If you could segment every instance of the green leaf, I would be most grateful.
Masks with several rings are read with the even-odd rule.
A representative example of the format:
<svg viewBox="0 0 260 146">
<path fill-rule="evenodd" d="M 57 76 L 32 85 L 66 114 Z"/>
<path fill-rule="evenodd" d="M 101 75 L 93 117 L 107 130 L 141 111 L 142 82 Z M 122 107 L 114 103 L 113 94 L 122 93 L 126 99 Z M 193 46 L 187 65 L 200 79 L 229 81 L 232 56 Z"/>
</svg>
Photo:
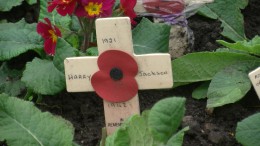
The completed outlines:
<svg viewBox="0 0 260 146">
<path fill-rule="evenodd" d="M 0 11 L 8 11 L 12 9 L 12 7 L 16 6 L 21 5 L 23 0 L 0 0 Z"/>
<path fill-rule="evenodd" d="M 88 48 L 86 52 L 87 55 L 90 56 L 98 56 L 98 51 L 97 47 L 90 47 L 92 48 Z"/>
<path fill-rule="evenodd" d="M 73 15 L 71 17 L 72 20 L 71 25 L 71 30 L 74 31 L 78 32 L 81 28 L 79 21 L 77 16 Z"/>
<path fill-rule="evenodd" d="M 167 146 L 182 146 L 183 144 L 183 140 L 185 132 L 189 130 L 189 127 L 186 127 L 184 128 L 170 138 L 166 145 Z"/>
<path fill-rule="evenodd" d="M 181 122 L 185 112 L 185 98 L 168 98 L 161 100 L 153 106 L 153 107 L 150 112 L 148 120 L 148 124 L 151 129 L 154 138 L 159 141 L 164 143 L 168 141 L 171 137 L 177 130 L 180 125 Z"/>
<path fill-rule="evenodd" d="M 129 125 L 127 128 L 130 138 L 130 145 L 128 146 L 135 146 L 139 145 L 152 146 L 159 145 L 159 142 L 154 140 L 148 126 L 149 126 L 147 122 L 148 120 L 149 112 L 147 111 L 143 113 L 142 116 L 137 115 L 132 117 L 130 123 L 129 121 Z"/>
<path fill-rule="evenodd" d="M 169 42 L 170 26 L 165 24 L 153 23 L 148 20 L 149 19 L 143 18 L 141 22 L 138 25 L 133 31 L 133 36 L 134 52 L 137 54 L 159 53 L 168 53 Z"/>
<path fill-rule="evenodd" d="M 68 57 L 72 57 L 76 56 L 76 54 L 77 50 L 74 48 L 63 39 L 61 38 L 59 38 L 57 42 L 56 51 L 53 61 L 53 63 L 58 70 L 62 72 L 64 72 L 64 60 Z"/>
<path fill-rule="evenodd" d="M 67 30 L 68 34 L 64 35 L 63 36 L 63 37 L 71 46 L 75 48 L 79 48 L 80 45 L 79 38 L 78 34 L 69 32 Z"/>
<path fill-rule="evenodd" d="M 250 90 L 251 86 L 251 83 L 249 78 L 248 77 L 248 72 L 253 69 L 257 67 L 259 65 L 260 61 L 256 62 L 244 62 L 236 63 L 230 66 L 228 66 L 224 69 L 218 72 L 213 78 L 209 86 L 208 93 L 207 108 L 210 108 L 222 106 L 231 103 L 233 103 L 239 100 L 244 97 L 246 93 Z"/>
<path fill-rule="evenodd" d="M 47 112 L 43 113 L 33 105 L 33 103 L 22 100 L 14 97 L 10 97 L 4 94 L 0 94 L 0 139 L 5 139 L 9 146 L 20 146 L 24 145 L 29 146 L 72 146 L 72 142 L 73 138 L 74 130 L 71 124 L 60 117 L 56 117 Z"/>
<path fill-rule="evenodd" d="M 245 146 L 256 146 L 260 145 L 260 140 L 259 142 L 260 136 L 260 113 L 257 113 L 245 119 L 238 123 L 236 130 L 236 137 L 237 141 L 244 145 Z"/>
<path fill-rule="evenodd" d="M 112 135 L 107 137 L 106 142 L 106 146 L 135 146 L 139 145 L 152 146 L 161 146 L 156 144 L 158 144 L 159 143 L 154 141 L 152 135 L 149 130 L 147 122 L 148 114 L 149 112 L 147 111 L 143 113 L 142 116 L 136 115 L 134 115 L 124 122 L 120 128 L 115 131 Z"/>
<path fill-rule="evenodd" d="M 28 29 L 32 29 L 36 30 L 36 26 L 33 26 L 36 24 L 31 25 L 28 25 L 24 19 L 21 20 L 15 23 L 11 23 L 11 21 L 9 24 L 6 20 L 6 22 L 0 23 L 0 31 L 8 29 L 13 29 L 15 28 L 20 29 L 24 28 Z"/>
<path fill-rule="evenodd" d="M 195 99 L 199 99 L 197 100 L 202 99 L 203 99 L 207 97 L 208 88 L 210 83 L 211 82 L 205 82 L 203 83 L 192 92 L 192 97 Z"/>
<path fill-rule="evenodd" d="M 155 104 L 151 111 L 144 111 L 141 116 L 139 115 L 134 115 L 126 120 L 113 134 L 107 137 L 106 142 L 106 146 L 161 146 L 165 146 L 166 143 L 181 143 L 180 139 L 183 139 L 183 132 L 187 130 L 187 127 L 178 133 L 175 132 L 180 125 L 180 121 L 183 117 L 184 113 L 184 106 L 185 98 L 179 98 L 173 97 L 171 98 L 167 98 L 162 100 Z M 175 137 L 173 135 L 176 133 Z M 160 140 L 157 139 L 160 138 Z"/>
<path fill-rule="evenodd" d="M 174 82 L 179 84 L 182 83 L 189 83 L 203 81 L 211 80 L 216 73 L 220 70 L 236 62 L 241 61 L 251 61 L 260 60 L 256 57 L 244 54 L 231 52 L 200 52 L 198 53 L 191 53 L 176 59 L 172 61 L 173 75 Z"/>
<path fill-rule="evenodd" d="M 244 29 L 244 23 L 243 16 L 241 13 L 240 9 L 244 9 L 247 5 L 248 4 L 248 0 L 215 0 L 213 3 L 207 4 L 201 8 L 200 7 L 199 12 L 202 16 L 203 15 L 212 19 L 217 19 L 221 21 L 222 23 L 223 31 L 221 34 L 226 37 L 234 41 L 239 41 L 246 40 Z"/>
<path fill-rule="evenodd" d="M 106 138 L 105 146 L 129 146 L 130 141 L 128 133 L 126 130 L 126 128 L 123 124 L 119 129 L 115 130 L 117 131 L 115 132 L 110 136 Z"/>
<path fill-rule="evenodd" d="M 31 4 L 36 4 L 37 2 L 37 0 L 26 0 L 28 4 L 33 5 Z"/>
<path fill-rule="evenodd" d="M 53 95 L 61 91 L 65 88 L 65 80 L 64 73 L 60 72 L 54 65 L 52 61 L 37 59 L 39 58 L 35 58 L 33 61 L 26 64 L 26 68 L 23 74 L 23 76 L 21 80 L 25 83 L 28 88 L 33 90 L 36 93 L 46 95 Z"/>
<path fill-rule="evenodd" d="M 0 90 L 1 94 L 3 92 L 11 96 L 16 96 L 20 94 L 22 90 L 26 89 L 24 83 L 20 81 L 20 79 L 22 75 L 22 71 L 14 70 L 9 69 L 5 62 L 0 68 Z"/>
<path fill-rule="evenodd" d="M 36 24 L 26 24 L 23 20 L 14 24 L 10 23 L 6 23 L 0 24 L 0 61 L 7 60 L 8 60 L 21 54 L 27 52 L 27 51 L 36 49 L 43 48 L 42 42 L 42 38 L 37 34 L 36 29 Z"/>
<path fill-rule="evenodd" d="M 219 43 L 225 46 L 226 47 L 237 50 L 253 54 L 258 55 L 260 55 L 260 38 L 259 36 L 255 36 L 253 39 L 247 42 L 246 40 L 242 41 L 239 41 L 235 43 L 229 43 L 222 40 L 216 41 Z"/>
<path fill-rule="evenodd" d="M 72 22 L 71 16 L 68 15 L 64 16 L 59 15 L 56 11 L 55 9 L 52 13 L 49 13 L 47 10 L 48 5 L 48 1 L 46 0 L 40 0 L 40 8 L 39 21 L 44 21 L 44 18 L 49 18 L 54 25 L 60 28 L 63 33 L 64 30 L 63 29 L 69 30 L 70 26 Z"/>
</svg>

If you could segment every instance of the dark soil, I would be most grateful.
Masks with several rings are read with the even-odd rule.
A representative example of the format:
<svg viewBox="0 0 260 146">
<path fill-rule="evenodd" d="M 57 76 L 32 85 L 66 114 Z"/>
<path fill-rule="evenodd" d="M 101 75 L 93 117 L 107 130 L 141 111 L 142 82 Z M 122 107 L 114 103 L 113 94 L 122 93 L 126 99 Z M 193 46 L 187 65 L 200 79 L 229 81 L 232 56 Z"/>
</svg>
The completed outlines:
<svg viewBox="0 0 260 146">
<path fill-rule="evenodd" d="M 184 146 L 239 146 L 234 137 L 235 133 L 236 124 L 243 119 L 255 113 L 260 111 L 259 107 L 260 103 L 253 89 L 250 91 L 244 99 L 237 103 L 228 105 L 218 108 L 217 107 L 211 115 L 205 111 L 206 104 L 206 100 L 196 100 L 191 97 L 192 90 L 199 84 L 193 84 L 186 86 L 168 90 L 148 90 L 139 92 L 141 110 L 150 109 L 155 103 L 161 99 L 172 96 L 181 96 L 186 98 L 186 112 L 182 124 L 183 127 L 187 125 L 190 126 L 190 130 L 185 134 L 184 142 Z M 103 101 L 94 93 L 68 93 L 65 91 L 55 96 L 45 96 L 41 104 L 37 106 L 44 111 L 49 111 L 57 115 L 59 115 L 72 122 L 75 128 L 75 141 L 82 146 L 93 146 L 98 145 L 101 135 L 101 128 L 104 127 Z M 196 15 L 188 19 L 189 27 L 193 30 L 195 38 L 195 43 L 192 49 L 193 52 L 202 51 L 212 51 L 221 46 L 215 42 L 215 40 L 224 39 L 220 34 L 222 30 L 220 22 Z M 260 0 L 250 0 L 249 4 L 243 12 L 245 19 L 246 36 L 252 39 L 255 35 L 260 34 Z M 25 2 L 23 5 L 14 9 L 10 12 L 0 13 L 0 19 L 6 19 L 11 22 L 17 21 L 23 17 L 25 17 L 26 21 L 31 23 L 37 21 L 38 13 L 37 5 L 33 6 L 28 6 Z"/>
</svg>

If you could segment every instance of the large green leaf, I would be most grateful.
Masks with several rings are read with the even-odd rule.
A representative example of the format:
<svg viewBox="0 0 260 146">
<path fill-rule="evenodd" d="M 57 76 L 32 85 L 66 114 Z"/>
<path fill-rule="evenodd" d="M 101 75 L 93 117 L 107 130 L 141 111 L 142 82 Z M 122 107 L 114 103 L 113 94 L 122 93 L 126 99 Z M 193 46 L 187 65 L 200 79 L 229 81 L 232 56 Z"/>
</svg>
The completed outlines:
<svg viewBox="0 0 260 146">
<path fill-rule="evenodd" d="M 0 140 L 5 140 L 9 146 L 72 146 L 74 130 L 71 124 L 67 121 L 66 121 L 59 117 L 56 117 L 47 112 L 43 113 L 33 105 L 33 103 L 22 100 L 14 97 L 10 97 L 4 94 L 0 94 Z"/>
<path fill-rule="evenodd" d="M 197 53 L 191 53 L 176 59 L 172 61 L 173 75 L 174 82 L 179 83 L 177 84 L 183 83 L 187 84 L 188 83 L 203 81 L 211 80 L 216 73 L 220 70 L 236 62 L 241 61 L 247 61 L 245 60 L 252 61 L 259 60 L 259 58 L 245 54 L 229 52 L 201 52 Z"/>
<path fill-rule="evenodd" d="M 241 13 L 240 9 L 244 9 L 247 5 L 248 4 L 248 0 L 216 0 L 212 3 L 208 4 L 199 9 L 199 13 L 207 17 L 220 20 L 222 23 L 223 31 L 221 34 L 226 37 L 234 41 L 241 41 L 246 39 L 244 29 L 244 23 L 243 16 Z"/>
<path fill-rule="evenodd" d="M 12 7 L 16 6 L 21 5 L 21 4 L 23 0 L 0 0 L 0 11 L 7 11 L 11 10 Z"/>
<path fill-rule="evenodd" d="M 173 134 L 177 131 L 178 127 L 179 127 L 185 112 L 185 98 L 168 98 L 162 100 L 154 105 L 150 112 L 150 114 L 148 120 L 148 124 L 149 126 L 152 130 L 153 137 L 157 140 L 164 143 L 169 139 L 170 139 Z"/>
<path fill-rule="evenodd" d="M 186 127 L 184 128 L 170 138 L 168 142 L 167 141 L 166 146 L 182 146 L 183 144 L 183 140 L 185 132 L 189 130 L 189 127 Z"/>
<path fill-rule="evenodd" d="M 210 108 L 222 106 L 226 104 L 233 103 L 239 100 L 244 97 L 246 93 L 250 90 L 251 86 L 251 83 L 249 78 L 248 77 L 248 72 L 253 69 L 257 67 L 260 63 L 260 61 L 256 62 L 242 62 L 236 63 L 230 66 L 228 66 L 224 69 L 218 72 L 213 78 L 209 86 L 208 93 L 207 92 L 208 97 L 207 104 L 207 108 Z"/>
<path fill-rule="evenodd" d="M 7 23 L 9 22 L 0 23 L 0 31 L 8 29 L 16 29 L 14 28 L 20 29 L 24 28 L 29 29 L 34 29 L 36 32 L 36 28 L 35 24 L 31 25 L 30 25 L 27 23 L 26 22 L 24 19 L 21 20 L 15 23 Z"/>
<path fill-rule="evenodd" d="M 158 145 L 158 146 L 162 144 L 162 143 L 155 140 L 154 139 L 150 131 L 149 126 L 147 122 L 149 117 L 149 111 L 144 111 L 146 112 L 142 113 L 142 116 L 136 116 L 132 117 L 131 121 L 129 122 L 128 127 L 127 129 L 129 134 L 130 140 L 130 144 L 129 146 L 143 145 L 148 146 L 154 146 Z"/>
<path fill-rule="evenodd" d="M 154 141 L 151 133 L 149 130 L 148 124 L 147 123 L 148 119 L 149 111 L 146 111 L 142 113 L 142 115 L 143 116 L 135 115 L 131 117 L 122 124 L 123 125 L 118 129 L 112 135 L 107 137 L 106 142 L 106 146 L 135 146 L 139 145 L 152 146 L 158 146 L 162 145 L 162 143 L 160 144 L 156 141 Z"/>
<path fill-rule="evenodd" d="M 169 42 L 170 26 L 165 24 L 153 23 L 148 20 L 149 19 L 143 18 L 141 22 L 138 25 L 133 31 L 133 36 L 134 52 L 137 54 L 159 53 L 167 53 L 168 51 Z"/>
<path fill-rule="evenodd" d="M 31 89 L 36 93 L 42 94 L 45 95 L 53 95 L 61 91 L 65 88 L 65 79 L 64 74 L 57 69 L 54 65 L 52 61 L 37 59 L 39 58 L 35 58 L 33 61 L 26 64 L 26 68 L 23 74 L 22 81 L 27 85 L 25 86 Z"/>
<path fill-rule="evenodd" d="M 192 95 L 193 98 L 196 99 L 203 99 L 207 97 L 208 88 L 210 83 L 209 81 L 202 83 L 200 86 L 193 90 Z"/>
<path fill-rule="evenodd" d="M 216 41 L 223 45 L 229 48 L 245 52 L 257 55 L 260 55 L 260 38 L 259 36 L 255 36 L 253 39 L 247 42 L 246 40 L 242 41 L 239 41 L 235 43 L 229 43 L 222 40 Z"/>
<path fill-rule="evenodd" d="M 53 63 L 57 69 L 58 69 L 62 72 L 64 72 L 64 60 L 68 57 L 72 57 L 76 56 L 76 52 L 78 51 L 74 48 L 67 42 L 64 39 L 60 38 L 59 38 L 57 42 L 56 50 L 55 55 L 53 61 Z"/>
<path fill-rule="evenodd" d="M 130 142 L 129 136 L 127 131 L 122 127 L 118 129 L 115 133 L 110 136 L 106 138 L 105 146 L 128 146 Z M 102 146 L 101 144 L 100 146 Z"/>
<path fill-rule="evenodd" d="M 22 90 L 26 89 L 24 83 L 20 81 L 20 79 L 22 75 L 22 71 L 14 70 L 9 69 L 6 63 L 4 63 L 0 68 L 0 93 L 5 93 L 12 96 L 16 96 L 20 94 Z"/>
<path fill-rule="evenodd" d="M 53 24 L 60 28 L 63 33 L 64 30 L 63 29 L 69 30 L 70 24 L 71 26 L 72 21 L 71 17 L 69 15 L 63 16 L 59 15 L 56 11 L 55 9 L 52 13 L 49 13 L 47 10 L 48 5 L 48 1 L 46 0 L 40 0 L 40 8 L 39 21 L 45 21 L 42 19 L 47 18 L 49 18 L 51 20 L 52 24 Z"/>
<path fill-rule="evenodd" d="M 23 20 L 14 24 L 10 23 L 6 23 L 0 24 L 0 61 L 7 60 L 8 60 L 30 50 L 39 49 L 39 48 L 43 48 L 42 41 L 41 37 L 37 34 L 36 29 L 36 24 L 28 24 Z"/>
<path fill-rule="evenodd" d="M 260 126 L 260 113 L 257 113 L 245 119 L 240 122 L 238 122 L 236 130 L 236 138 L 238 142 L 239 142 L 245 146 L 259 146 L 260 144 Z"/>
<path fill-rule="evenodd" d="M 155 104 L 153 108 L 149 111 L 144 111 L 141 116 L 135 115 L 131 117 L 123 123 L 121 127 L 119 128 L 111 135 L 106 139 L 106 146 L 165 146 L 170 146 L 170 144 L 181 144 L 173 146 L 181 146 L 182 140 L 184 135 L 184 131 L 189 129 L 185 128 L 181 131 L 177 133 L 177 129 L 180 125 L 180 122 L 183 117 L 184 113 L 184 106 L 185 98 L 179 98 L 173 97 L 171 98 L 167 98 L 162 100 Z"/>
</svg>

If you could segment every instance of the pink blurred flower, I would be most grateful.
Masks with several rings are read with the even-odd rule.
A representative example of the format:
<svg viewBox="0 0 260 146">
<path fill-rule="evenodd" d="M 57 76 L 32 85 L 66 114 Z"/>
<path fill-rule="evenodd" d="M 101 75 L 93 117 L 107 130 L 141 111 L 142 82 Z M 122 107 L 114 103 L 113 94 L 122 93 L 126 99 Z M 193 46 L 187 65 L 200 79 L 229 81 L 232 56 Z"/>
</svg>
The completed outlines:
<svg viewBox="0 0 260 146">
<path fill-rule="evenodd" d="M 59 29 L 55 26 L 53 26 L 48 18 L 44 18 L 44 19 L 46 23 L 40 22 L 37 24 L 37 30 L 38 34 L 39 34 L 43 37 L 44 41 L 44 49 L 46 53 L 46 54 L 50 55 L 54 55 L 55 54 L 55 50 L 58 37 L 61 37 L 61 33 Z"/>
<path fill-rule="evenodd" d="M 77 0 L 53 0 L 50 2 L 48 2 L 48 12 L 52 12 L 56 7 L 57 12 L 61 15 L 64 16 L 68 14 L 71 15 L 74 11 L 76 4 Z"/>
<path fill-rule="evenodd" d="M 115 0 L 78 0 L 79 2 L 79 4 L 77 8 L 76 9 L 75 14 L 79 17 L 95 18 L 100 17 L 106 17 L 111 16 L 112 12 L 112 10 Z"/>
</svg>

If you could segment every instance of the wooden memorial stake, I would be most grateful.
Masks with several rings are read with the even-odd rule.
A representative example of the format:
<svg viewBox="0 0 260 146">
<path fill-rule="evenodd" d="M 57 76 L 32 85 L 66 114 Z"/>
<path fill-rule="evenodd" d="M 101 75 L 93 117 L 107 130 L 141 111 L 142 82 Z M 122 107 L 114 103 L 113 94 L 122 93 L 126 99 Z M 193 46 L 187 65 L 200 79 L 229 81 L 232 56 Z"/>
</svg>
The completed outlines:
<svg viewBox="0 0 260 146">
<path fill-rule="evenodd" d="M 172 73 L 171 64 L 171 58 L 169 54 L 163 53 L 140 55 L 135 55 L 133 51 L 132 37 L 131 32 L 131 26 L 130 19 L 126 17 L 117 17 L 115 18 L 104 18 L 96 20 L 96 25 L 97 41 L 99 54 L 101 54 L 105 51 L 110 50 L 119 50 L 127 53 L 131 55 L 136 61 L 138 65 L 138 73 L 135 78 L 137 82 L 139 90 L 144 89 L 154 89 L 171 88 L 173 85 Z M 94 91 L 91 82 L 91 76 L 99 70 L 97 63 L 98 57 L 72 57 L 64 60 L 65 68 L 66 83 L 68 92 L 87 92 Z M 137 95 L 128 101 L 119 103 L 115 103 L 109 102 L 104 100 L 104 107 L 106 124 L 107 134 L 112 134 L 115 129 L 120 126 L 123 121 L 131 115 L 140 113 L 138 95 Z"/>
<path fill-rule="evenodd" d="M 249 77 L 254 87 L 259 99 L 260 99 L 260 67 L 258 68 L 253 71 L 249 73 Z"/>
</svg>

